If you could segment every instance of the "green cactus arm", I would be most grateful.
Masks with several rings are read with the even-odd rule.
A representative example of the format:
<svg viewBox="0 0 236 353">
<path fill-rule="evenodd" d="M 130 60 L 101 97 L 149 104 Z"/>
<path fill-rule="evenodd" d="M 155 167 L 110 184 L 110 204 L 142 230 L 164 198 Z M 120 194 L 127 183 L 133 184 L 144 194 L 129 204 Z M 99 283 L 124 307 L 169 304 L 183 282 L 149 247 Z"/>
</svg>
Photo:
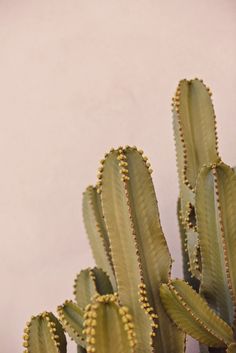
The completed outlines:
<svg viewBox="0 0 236 353">
<path fill-rule="evenodd" d="M 123 153 L 127 158 L 126 160 L 129 179 L 127 183 L 127 199 L 129 200 L 132 219 L 134 225 L 134 229 L 138 243 L 143 272 L 144 281 L 146 285 L 147 294 L 150 304 L 158 315 L 158 319 L 159 327 L 157 331 L 157 349 L 162 352 L 182 352 L 184 349 L 184 337 L 172 324 L 163 309 L 159 294 L 160 284 L 164 282 L 168 282 L 170 274 L 172 260 L 167 245 L 161 226 L 157 201 L 156 195 L 151 176 L 150 164 L 145 156 L 135 148 L 126 148 Z M 165 344 L 168 340 L 168 345 Z"/>
<path fill-rule="evenodd" d="M 26 328 L 24 330 L 24 334 L 23 338 L 24 340 L 23 345 L 25 349 L 24 353 L 38 353 L 42 352 L 47 353 L 66 353 L 67 349 L 66 348 L 67 345 L 65 335 L 61 325 L 54 315 L 48 312 L 45 312 L 37 316 L 32 316 L 31 320 L 26 324 Z"/>
<path fill-rule="evenodd" d="M 141 260 L 146 273 L 146 283 L 149 279 L 150 284 L 147 290 L 160 287 L 160 282 L 168 281 L 172 261 L 162 229 L 159 217 L 159 213 L 155 191 L 151 176 L 150 164 L 145 156 L 134 148 L 127 148 L 123 151 L 126 157 L 127 169 L 129 179 L 127 183 L 127 196 L 130 206 L 131 216 L 134 224 L 134 228 L 140 250 Z M 153 306 L 155 305 L 155 294 L 148 293 L 150 296 L 150 300 Z"/>
<path fill-rule="evenodd" d="M 201 292 L 208 302 L 221 316 L 226 321 L 231 325 L 233 320 L 233 302 L 235 306 L 236 276 L 236 220 L 235 216 L 236 206 L 236 175 L 230 167 L 229 167 L 222 162 L 216 165 L 204 166 L 200 171 L 196 186 L 196 211 L 201 253 L 202 257 L 202 271 Z"/>
<path fill-rule="evenodd" d="M 77 276 L 74 283 L 74 293 L 77 304 L 83 309 L 90 303 L 92 297 L 96 294 L 106 294 L 113 293 L 113 289 L 109 278 L 107 274 L 101 269 L 95 268 L 91 269 L 89 268 L 81 271 Z"/>
<path fill-rule="evenodd" d="M 184 80 L 180 81 L 173 99 L 173 109 L 176 113 L 179 125 L 179 133 L 182 144 L 184 160 L 183 177 L 183 181 L 192 189 L 195 187 L 196 179 L 201 166 L 208 163 L 217 161 L 218 155 L 215 115 L 213 105 L 211 99 L 211 94 L 208 88 L 203 84 L 201 80 L 195 79 L 190 81 Z"/>
<path fill-rule="evenodd" d="M 196 227 L 195 216 L 195 196 L 194 191 L 187 186 L 185 182 L 185 164 L 186 152 L 184 153 L 183 139 L 180 134 L 180 129 L 179 125 L 178 116 L 175 110 L 173 112 L 173 125 L 175 141 L 176 155 L 180 194 L 179 207 L 178 215 L 180 231 L 183 233 L 184 231 L 185 241 L 184 246 L 186 250 L 186 254 L 188 258 L 188 270 L 190 270 L 191 274 L 198 279 L 200 279 L 200 266 L 199 268 L 200 261 L 198 247 L 198 235 Z"/>
<path fill-rule="evenodd" d="M 85 338 L 83 332 L 83 325 L 84 317 L 83 319 L 84 312 L 77 304 L 71 301 L 67 300 L 65 303 L 57 308 L 59 319 L 64 329 L 68 334 L 72 340 L 73 340 L 77 343 L 76 344 L 80 345 L 85 348 Z"/>
<path fill-rule="evenodd" d="M 168 281 L 171 264 L 171 259 L 159 220 L 159 215 L 155 193 L 150 173 L 150 165 L 142 153 L 135 148 L 126 147 L 111 151 L 106 157 L 101 178 L 101 191 L 102 205 L 111 245 L 112 257 L 117 280 L 119 294 L 121 303 L 130 307 L 135 323 L 138 327 L 138 350 L 141 342 L 146 343 L 142 336 L 151 330 L 146 328 L 143 313 L 140 309 L 139 303 L 140 299 L 143 307 L 147 306 L 148 312 L 152 313 L 153 306 L 159 317 L 159 329 L 156 330 L 154 321 L 153 327 L 157 336 L 153 338 L 153 345 L 159 345 L 161 352 L 184 351 L 184 337 L 175 329 L 164 311 L 158 294 L 160 282 Z M 145 347 L 140 351 L 147 351 Z M 141 286 L 138 294 L 138 286 Z M 169 343 L 167 348 L 165 341 Z"/>
<path fill-rule="evenodd" d="M 107 231 L 102 212 L 100 195 L 97 193 L 97 189 L 93 186 L 89 186 L 83 194 L 83 217 L 86 230 L 89 240 L 93 255 L 97 266 L 105 270 L 108 274 L 112 283 L 114 290 L 116 289 L 116 284 L 113 270 L 113 266 L 110 253 L 110 246 Z"/>
<path fill-rule="evenodd" d="M 135 348 L 136 344 L 136 337 L 134 325 L 132 318 L 127 307 L 123 307 L 118 304 L 117 296 L 113 294 L 100 296 L 95 297 L 92 303 L 87 308 L 85 312 L 84 331 L 86 335 L 87 349 L 87 353 L 109 353 L 113 352 L 120 353 L 132 353 L 136 352 Z"/>
<path fill-rule="evenodd" d="M 112 294 L 114 291 L 110 280 L 107 274 L 101 269 L 95 267 L 95 268 L 92 269 L 95 280 L 96 285 L 97 293 L 102 295 L 107 294 Z"/>
<path fill-rule="evenodd" d="M 119 151 L 111 151 L 106 157 L 103 166 L 103 170 L 100 189 L 102 188 L 102 205 L 109 236 L 111 247 L 112 259 L 114 266 L 117 282 L 119 297 L 122 305 L 129 307 L 135 323 L 138 343 L 136 349 L 138 353 L 146 352 L 148 353 L 152 352 L 151 344 L 151 334 L 153 330 L 151 316 L 147 311 L 144 306 L 141 307 L 140 301 L 142 297 L 140 291 L 144 291 L 143 287 L 143 278 L 139 253 L 137 247 L 137 242 L 130 217 L 130 210 L 127 199 L 125 185 L 120 172 L 120 168 L 119 163 L 122 161 L 116 159 L 121 157 Z"/>
<path fill-rule="evenodd" d="M 97 292 L 97 291 L 94 274 L 90 268 L 87 269 L 83 270 L 76 276 L 76 278 L 74 284 L 74 293 L 77 304 L 83 309 L 90 303 L 91 299 Z"/>
<path fill-rule="evenodd" d="M 162 300 L 165 308 L 173 321 L 174 321 L 179 328 L 200 342 L 211 347 L 223 347 L 233 342 L 233 329 L 215 313 L 208 305 L 206 301 L 185 282 L 177 279 L 167 284 L 163 284 L 160 291 Z"/>
<path fill-rule="evenodd" d="M 185 218 L 188 211 L 188 206 L 190 202 L 193 206 L 194 204 L 195 197 L 194 193 L 194 190 L 190 189 L 186 184 L 185 182 L 186 178 L 185 174 L 186 154 L 184 147 L 182 134 L 182 130 L 180 130 L 179 121 L 178 115 L 175 109 L 173 109 L 173 127 L 175 144 L 176 158 L 176 162 L 177 166 L 178 176 L 180 195 L 180 207 L 182 215 Z"/>
<path fill-rule="evenodd" d="M 231 344 L 227 347 L 227 349 L 226 353 L 236 353 L 236 343 L 235 342 Z"/>
</svg>

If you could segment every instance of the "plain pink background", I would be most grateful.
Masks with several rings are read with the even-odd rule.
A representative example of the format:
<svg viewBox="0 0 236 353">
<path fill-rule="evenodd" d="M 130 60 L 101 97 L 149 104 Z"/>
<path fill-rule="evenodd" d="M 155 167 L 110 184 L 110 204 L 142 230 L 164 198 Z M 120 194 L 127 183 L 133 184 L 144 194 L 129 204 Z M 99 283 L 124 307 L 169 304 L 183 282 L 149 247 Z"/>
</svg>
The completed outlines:
<svg viewBox="0 0 236 353">
<path fill-rule="evenodd" d="M 44 0 L 20 1 L 0 0 L 0 127 L 0 224 L 1 244 L 0 248 L 1 308 L 0 333 L 1 353 L 22 352 L 22 333 L 25 322 L 30 316 L 44 310 L 53 310 L 67 298 L 72 298 L 72 283 L 76 273 L 82 268 L 93 264 L 82 221 L 81 208 L 81 195 L 87 185 L 96 182 L 96 172 L 99 160 L 110 147 L 125 144 L 141 146 L 149 157 L 155 171 L 153 175 L 158 197 L 162 223 L 175 263 L 173 275 L 181 275 L 181 259 L 176 218 L 177 180 L 170 104 L 172 95 L 179 79 L 199 77 L 212 87 L 218 123 L 221 153 L 225 162 L 232 164 L 236 163 L 235 139 L 236 135 L 236 41 L 236 2 L 232 0 L 155 0 Z M 199 352 L 193 342 L 189 347 L 189 352 Z M 76 352 L 72 345 L 69 352 Z"/>
</svg>

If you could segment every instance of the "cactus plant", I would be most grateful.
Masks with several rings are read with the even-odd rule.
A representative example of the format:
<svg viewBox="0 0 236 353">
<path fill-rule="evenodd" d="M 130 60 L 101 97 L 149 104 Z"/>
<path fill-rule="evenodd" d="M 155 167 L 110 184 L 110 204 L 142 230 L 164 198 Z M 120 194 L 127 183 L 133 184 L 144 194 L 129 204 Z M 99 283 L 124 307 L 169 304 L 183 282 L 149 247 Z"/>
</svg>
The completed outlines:
<svg viewBox="0 0 236 353">
<path fill-rule="evenodd" d="M 190 81 L 184 80 L 179 83 L 173 102 L 174 127 L 177 155 L 177 162 L 179 175 L 180 195 L 179 218 L 185 240 L 185 249 L 188 254 L 191 276 L 200 280 L 199 294 L 196 293 L 182 281 L 170 281 L 167 285 L 163 284 L 160 291 L 163 303 L 168 313 L 178 326 L 201 342 L 213 347 L 219 347 L 223 353 L 228 345 L 228 351 L 233 351 L 236 330 L 235 326 L 236 256 L 236 219 L 234 215 L 236 208 L 236 178 L 235 171 L 224 163 L 219 155 L 217 141 L 215 117 L 210 90 L 199 80 L 195 79 Z M 214 320 L 218 330 L 227 330 L 229 335 L 227 340 L 224 336 L 224 340 L 212 326 Z M 200 331 L 192 329 L 193 320 L 199 325 L 204 332 L 205 338 L 200 335 Z M 209 324 L 210 311 L 215 314 L 215 319 L 211 319 Z M 212 336 L 221 341 L 211 342 Z M 203 318 L 204 311 L 209 314 Z M 188 216 L 192 213 L 192 219 Z"/>
<path fill-rule="evenodd" d="M 97 186 L 88 186 L 83 195 L 83 219 L 97 268 L 83 270 L 77 275 L 74 285 L 75 302 L 68 300 L 58 307 L 58 320 L 51 314 L 47 316 L 54 323 L 42 331 L 44 316 L 32 319 L 31 329 L 27 328 L 24 345 L 27 353 L 52 353 L 51 345 L 53 341 L 60 352 L 65 352 L 66 348 L 62 327 L 77 344 L 77 353 L 184 353 L 186 349 L 186 334 L 192 335 L 202 344 L 201 350 L 213 352 L 236 353 L 236 219 L 234 215 L 236 208 L 236 175 L 234 170 L 222 162 L 218 152 L 215 117 L 210 90 L 198 79 L 188 81 L 183 79 L 178 86 L 173 102 L 173 119 L 180 193 L 177 209 L 183 254 L 184 274 L 185 280 L 171 279 L 171 269 L 172 259 L 161 226 L 157 200 L 151 176 L 152 170 L 149 162 L 142 150 L 128 146 L 110 150 L 100 162 Z M 54 336 L 48 334 L 47 328 Z"/>
</svg>

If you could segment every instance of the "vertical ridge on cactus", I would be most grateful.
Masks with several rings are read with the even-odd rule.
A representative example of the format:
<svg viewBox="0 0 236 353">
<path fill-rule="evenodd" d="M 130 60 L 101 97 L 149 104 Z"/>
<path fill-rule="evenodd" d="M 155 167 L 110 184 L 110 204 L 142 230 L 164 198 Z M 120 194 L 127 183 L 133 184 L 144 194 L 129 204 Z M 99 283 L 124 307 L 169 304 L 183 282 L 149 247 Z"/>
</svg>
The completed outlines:
<svg viewBox="0 0 236 353">
<path fill-rule="evenodd" d="M 90 353 L 97 352 L 104 353 L 113 351 L 119 353 L 127 352 L 128 353 L 136 353 L 136 336 L 132 317 L 129 312 L 128 308 L 120 305 L 117 300 L 117 296 L 113 294 L 107 294 L 109 295 L 98 296 L 100 295 L 94 297 L 91 304 L 87 308 L 85 312 L 84 330 L 87 337 L 87 352 Z M 108 328 L 105 331 L 104 328 Z"/>
<path fill-rule="evenodd" d="M 179 207 L 182 236 L 187 241 L 184 245 L 188 260 L 190 277 L 200 279 L 200 294 L 205 298 L 212 309 L 224 320 L 235 328 L 235 263 L 236 243 L 235 220 L 234 214 L 236 210 L 234 178 L 236 173 L 221 161 L 218 151 L 215 116 L 210 90 L 198 79 L 187 81 L 183 79 L 178 86 L 176 94 L 173 100 L 174 127 L 176 147 L 177 164 L 179 177 L 180 195 Z M 174 321 L 172 309 L 175 310 L 174 299 L 162 288 L 162 298 L 166 309 Z M 194 223 L 189 222 L 189 204 L 194 212 Z M 185 277 L 190 283 L 189 274 L 185 272 Z M 190 334 L 189 328 L 185 326 L 185 331 Z M 199 342 L 206 343 L 202 339 L 198 338 Z M 169 305 L 166 301 L 169 296 Z M 187 320 L 183 314 L 183 320 Z M 181 321 L 177 325 L 185 323 Z"/>
<path fill-rule="evenodd" d="M 93 255 L 96 263 L 99 268 L 103 268 L 108 274 L 113 285 L 115 288 L 115 280 L 113 272 L 114 272 L 112 261 L 110 253 L 110 245 L 106 227 L 103 217 L 101 206 L 101 200 L 96 188 L 90 185 L 86 190 L 83 195 L 83 215 L 84 223 L 89 240 Z"/>
<path fill-rule="evenodd" d="M 127 174 L 127 169 L 118 165 L 125 163 L 127 158 L 123 152 L 122 148 L 112 151 L 106 156 L 103 168 L 101 183 L 101 197 L 105 220 L 108 231 L 110 241 L 112 258 L 117 282 L 117 287 L 121 303 L 129 308 L 133 317 L 137 336 L 138 343 L 136 348 L 137 352 L 153 352 L 150 343 L 152 341 L 151 336 L 154 330 L 154 320 L 145 307 L 151 308 L 144 290 L 141 297 L 139 291 L 139 286 L 144 284 L 143 275 L 143 271 L 141 267 L 141 261 L 129 201 L 127 194 L 127 181 L 129 177 Z M 142 297 L 146 304 L 141 306 L 140 301 Z"/>
<path fill-rule="evenodd" d="M 23 345 L 25 348 L 24 353 L 46 352 L 55 353 L 66 353 L 66 339 L 62 328 L 59 322 L 53 314 L 48 312 L 44 312 L 36 316 L 32 316 L 30 321 L 26 324 L 26 328 L 24 330 L 24 334 L 23 338 L 24 340 Z"/>
<path fill-rule="evenodd" d="M 84 311 L 75 303 L 71 301 L 67 300 L 66 299 L 65 303 L 57 308 L 58 316 L 61 323 L 64 329 L 68 334 L 71 338 L 73 340 L 79 345 L 83 347 L 85 347 L 85 337 L 83 333 Z"/>
<path fill-rule="evenodd" d="M 165 285 L 162 285 L 161 290 L 161 296 L 166 309 L 169 314 L 181 329 L 185 331 L 201 342 L 212 347 L 224 347 L 233 342 L 233 329 L 224 321 L 208 306 L 207 302 L 185 282 L 180 280 L 174 280 Z"/>
<path fill-rule="evenodd" d="M 236 176 L 232 169 L 222 162 L 220 163 L 202 167 L 197 180 L 196 195 L 196 211 L 198 223 L 201 252 L 202 254 L 202 274 L 201 293 L 207 298 L 209 303 L 214 306 L 216 311 L 230 324 L 233 324 L 233 313 L 232 306 L 235 305 L 235 293 L 236 285 L 235 281 L 236 261 L 236 219 L 233 212 L 236 206 Z"/>
<path fill-rule="evenodd" d="M 201 80 L 195 79 L 190 81 L 184 80 L 180 81 L 173 99 L 173 108 L 176 113 L 178 123 L 180 138 L 182 143 L 184 168 L 183 173 L 184 182 L 190 189 L 194 189 L 198 172 L 202 165 L 205 164 L 216 161 L 219 157 L 218 152 L 215 115 L 211 97 L 211 92 L 209 88 L 207 88 Z"/>
<path fill-rule="evenodd" d="M 153 331 L 155 335 L 153 339 L 154 345 L 162 347 L 163 352 L 181 351 L 183 348 L 183 336 L 175 328 L 163 311 L 159 296 L 160 283 L 167 282 L 169 277 L 171 266 L 171 257 L 164 237 L 159 218 L 159 214 L 155 192 L 151 177 L 151 168 L 146 156 L 135 148 L 127 147 L 110 152 L 109 156 L 105 159 L 101 182 L 101 191 L 102 205 L 111 245 L 112 255 L 118 287 L 118 291 L 121 302 L 128 306 L 130 305 L 130 292 L 135 291 L 131 287 L 128 291 L 127 284 L 128 281 L 126 272 L 128 271 L 130 275 L 130 282 L 135 285 L 134 276 L 138 273 L 136 268 L 140 268 L 140 278 L 137 280 L 136 289 L 139 282 L 145 284 L 145 291 L 141 292 L 141 300 L 147 303 L 148 314 L 153 314 L 154 323 L 153 327 Z M 155 327 L 155 316 L 157 313 L 159 328 Z M 127 228 L 124 230 L 124 220 L 127 216 Z M 120 189 L 116 191 L 116 185 L 120 185 Z M 168 340 L 168 349 L 164 342 Z M 134 323 L 136 320 L 136 316 L 134 313 Z M 158 315 L 160 310 L 162 315 Z"/>
</svg>

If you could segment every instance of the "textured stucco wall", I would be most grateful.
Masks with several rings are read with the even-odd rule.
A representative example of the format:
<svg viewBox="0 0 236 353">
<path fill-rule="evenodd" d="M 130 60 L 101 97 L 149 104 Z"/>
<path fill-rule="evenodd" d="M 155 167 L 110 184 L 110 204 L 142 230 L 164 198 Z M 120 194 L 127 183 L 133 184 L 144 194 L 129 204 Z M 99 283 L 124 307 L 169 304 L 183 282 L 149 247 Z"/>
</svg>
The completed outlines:
<svg viewBox="0 0 236 353">
<path fill-rule="evenodd" d="M 176 217 L 177 181 L 173 138 L 171 122 L 170 101 L 178 80 L 184 78 L 201 77 L 211 86 L 217 115 L 221 154 L 227 163 L 236 164 L 235 138 L 236 134 L 235 84 L 236 80 L 236 4 L 234 0 L 70 0 L 11 1 L 0 0 L 0 224 L 1 244 L 0 248 L 1 308 L 0 335 L 1 351 L 5 353 L 21 352 L 21 337 L 24 324 L 31 314 L 44 310 L 55 310 L 56 305 L 72 295 L 72 283 L 74 276 L 80 269 L 93 263 L 82 223 L 81 208 L 81 193 L 88 184 L 95 183 L 98 162 L 108 148 L 122 144 L 133 144 L 142 147 L 152 162 L 163 227 L 175 262 L 173 275 L 181 275 L 181 263 Z M 197 347 L 192 343 L 189 353 L 198 352 Z"/>
</svg>

